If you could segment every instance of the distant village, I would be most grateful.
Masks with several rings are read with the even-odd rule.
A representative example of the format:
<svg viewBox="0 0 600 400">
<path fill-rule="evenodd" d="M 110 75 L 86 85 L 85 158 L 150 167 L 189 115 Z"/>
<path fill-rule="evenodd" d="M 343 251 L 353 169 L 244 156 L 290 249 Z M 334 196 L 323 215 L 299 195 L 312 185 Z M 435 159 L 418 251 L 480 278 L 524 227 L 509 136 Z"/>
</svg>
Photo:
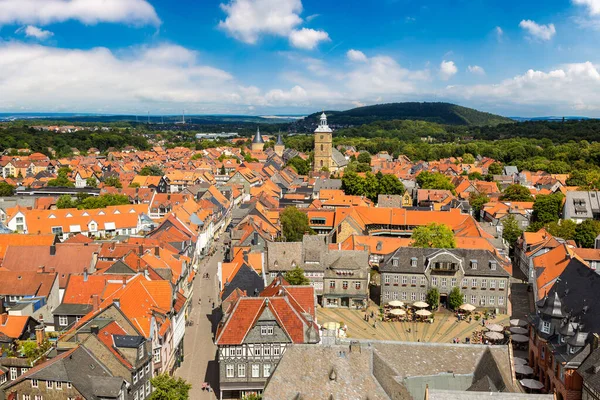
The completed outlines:
<svg viewBox="0 0 600 400">
<path fill-rule="evenodd" d="M 220 146 L 203 150 L 156 146 L 145 152 L 129 146 L 102 154 L 98 149 L 73 149 L 73 158 L 53 158 L 21 148 L 0 157 L 1 182 L 15 188 L 12 196 L 0 197 L 0 391 L 6 400 L 81 399 L 143 400 L 153 395 L 152 379 L 165 374 L 183 378 L 193 386 L 189 398 L 248 399 L 451 399 L 470 400 L 475 398 L 582 400 L 600 399 L 600 273 L 600 237 L 590 237 L 586 248 L 545 229 L 527 230 L 541 211 L 535 199 L 561 193 L 558 214 L 579 225 L 600 218 L 600 193 L 566 185 L 569 175 L 523 170 L 480 156 L 421 161 L 382 152 L 370 155 L 368 172 L 347 171 L 348 166 L 364 153 L 350 146 L 333 146 L 332 132 L 324 112 L 316 129 L 313 157 L 285 146 L 283 136 L 266 137 L 258 129 L 249 146 Z M 363 180 L 390 175 L 401 184 L 402 191 L 368 196 L 350 193 L 343 177 L 351 173 Z M 452 185 L 442 189 L 420 186 L 420 174 L 441 176 Z M 310 163 L 310 173 L 301 176 L 292 164 L 294 158 Z M 77 131 L 78 126 L 37 127 L 59 133 Z M 516 234 L 514 242 L 507 239 L 509 227 Z M 524 199 L 507 195 L 519 189 Z M 474 207 L 475 196 L 486 200 Z"/>
</svg>

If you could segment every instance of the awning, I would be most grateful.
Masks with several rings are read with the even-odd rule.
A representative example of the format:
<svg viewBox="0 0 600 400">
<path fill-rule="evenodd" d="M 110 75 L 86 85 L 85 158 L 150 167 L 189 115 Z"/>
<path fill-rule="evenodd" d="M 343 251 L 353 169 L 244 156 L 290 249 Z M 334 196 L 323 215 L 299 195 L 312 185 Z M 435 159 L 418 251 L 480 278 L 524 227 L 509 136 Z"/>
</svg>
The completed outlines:
<svg viewBox="0 0 600 400">
<path fill-rule="evenodd" d="M 79 233 L 81 232 L 81 228 L 80 225 L 70 225 L 69 230 L 69 232 L 74 233 Z"/>
<path fill-rule="evenodd" d="M 104 224 L 105 230 L 116 230 L 116 227 L 114 222 L 105 222 Z"/>
</svg>

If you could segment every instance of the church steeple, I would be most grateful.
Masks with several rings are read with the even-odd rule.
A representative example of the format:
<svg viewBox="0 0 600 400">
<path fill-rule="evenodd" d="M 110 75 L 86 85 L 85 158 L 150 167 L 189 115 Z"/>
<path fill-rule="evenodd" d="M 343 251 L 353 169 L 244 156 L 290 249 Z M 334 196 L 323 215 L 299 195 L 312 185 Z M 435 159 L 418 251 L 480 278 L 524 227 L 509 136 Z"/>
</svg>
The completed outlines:
<svg viewBox="0 0 600 400">
<path fill-rule="evenodd" d="M 264 148 L 264 141 L 261 134 L 260 135 L 260 130 L 257 126 L 257 130 L 255 135 L 252 141 L 251 148 L 252 151 L 262 151 Z"/>
<path fill-rule="evenodd" d="M 285 146 L 282 139 L 281 134 L 281 132 L 279 132 L 276 143 L 275 142 L 274 149 L 275 153 L 280 157 L 283 157 L 284 149 L 285 151 Z"/>
</svg>

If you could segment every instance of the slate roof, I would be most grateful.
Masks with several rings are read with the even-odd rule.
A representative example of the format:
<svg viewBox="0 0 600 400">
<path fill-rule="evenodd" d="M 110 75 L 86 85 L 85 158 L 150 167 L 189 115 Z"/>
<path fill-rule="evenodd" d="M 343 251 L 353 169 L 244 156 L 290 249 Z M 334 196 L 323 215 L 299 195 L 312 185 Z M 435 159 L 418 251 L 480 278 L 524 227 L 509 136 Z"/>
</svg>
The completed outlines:
<svg viewBox="0 0 600 400">
<path fill-rule="evenodd" d="M 349 164 L 349 162 L 340 151 L 333 147 L 332 152 L 332 158 L 334 162 L 339 168 L 344 167 Z"/>
<path fill-rule="evenodd" d="M 581 365 L 577 370 L 578 374 L 583 378 L 584 384 L 596 391 L 600 391 L 600 348 L 598 348 L 593 351 Z"/>
<path fill-rule="evenodd" d="M 54 315 L 79 315 L 84 316 L 92 310 L 92 305 L 88 304 L 69 304 L 63 303 L 57 307 L 53 312 Z"/>
</svg>

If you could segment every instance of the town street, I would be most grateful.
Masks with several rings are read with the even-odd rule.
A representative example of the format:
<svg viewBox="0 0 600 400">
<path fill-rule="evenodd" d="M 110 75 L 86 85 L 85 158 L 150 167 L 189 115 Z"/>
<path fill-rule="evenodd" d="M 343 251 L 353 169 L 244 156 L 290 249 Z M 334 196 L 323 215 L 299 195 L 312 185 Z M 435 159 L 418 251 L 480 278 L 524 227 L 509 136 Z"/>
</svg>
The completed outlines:
<svg viewBox="0 0 600 400">
<path fill-rule="evenodd" d="M 206 258 L 201 262 L 194 283 L 194 297 L 191 301 L 192 307 L 189 318 L 193 325 L 187 326 L 184 339 L 184 361 L 180 367 L 174 374 L 184 379 L 191 384 L 190 399 L 208 399 L 212 400 L 217 398 L 214 389 L 218 389 L 218 365 L 216 359 L 216 353 L 217 349 L 213 341 L 212 330 L 212 301 L 217 307 L 217 282 L 216 275 L 218 262 L 223 260 L 220 243 L 215 244 L 218 249 L 212 257 Z M 213 391 L 202 390 L 203 381 L 210 383 Z M 208 280 L 203 277 L 206 272 L 210 275 Z M 197 304 L 200 297 L 201 305 Z"/>
</svg>

